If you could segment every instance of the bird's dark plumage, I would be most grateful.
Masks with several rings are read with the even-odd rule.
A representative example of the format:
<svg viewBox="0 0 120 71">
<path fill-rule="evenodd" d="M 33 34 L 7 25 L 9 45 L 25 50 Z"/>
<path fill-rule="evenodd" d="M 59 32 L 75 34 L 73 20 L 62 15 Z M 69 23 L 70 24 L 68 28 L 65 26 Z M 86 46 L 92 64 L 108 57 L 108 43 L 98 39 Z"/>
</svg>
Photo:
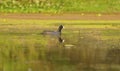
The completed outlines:
<svg viewBox="0 0 120 71">
<path fill-rule="evenodd" d="M 44 31 L 40 34 L 46 35 L 57 36 L 60 43 L 64 41 L 61 37 L 62 29 L 63 29 L 63 25 L 60 25 L 57 30 L 58 31 Z"/>
<path fill-rule="evenodd" d="M 64 26 L 60 25 L 57 31 L 43 31 L 42 34 L 47 35 L 49 35 L 60 36 L 62 31 L 63 27 Z"/>
</svg>

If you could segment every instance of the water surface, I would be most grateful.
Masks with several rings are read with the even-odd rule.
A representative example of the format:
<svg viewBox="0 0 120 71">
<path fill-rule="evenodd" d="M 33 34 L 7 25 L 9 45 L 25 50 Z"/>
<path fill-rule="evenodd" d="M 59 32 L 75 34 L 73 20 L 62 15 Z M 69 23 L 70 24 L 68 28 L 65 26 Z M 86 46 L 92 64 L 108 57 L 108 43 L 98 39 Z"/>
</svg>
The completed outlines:
<svg viewBox="0 0 120 71">
<path fill-rule="evenodd" d="M 0 28 L 5 28 L 0 30 L 0 71 L 120 71 L 120 33 L 120 29 L 106 28 L 85 28 L 79 27 L 81 25 L 78 25 L 78 27 L 69 28 L 71 27 L 68 25 L 67 24 L 65 29 L 64 27 L 61 37 L 64 41 L 63 43 L 59 42 L 58 38 L 59 37 L 46 35 L 38 34 L 44 30 L 48 29 L 53 30 L 57 30 L 54 27 L 57 27 L 57 25 L 52 28 L 54 29 L 49 28 L 51 27 L 46 27 L 38 28 L 42 25 L 34 25 L 34 28 L 29 25 L 30 26 L 26 28 L 21 26 L 23 26 L 24 25 L 20 25 L 18 26 L 22 28 L 16 28 L 16 25 L 2 25 Z"/>
</svg>

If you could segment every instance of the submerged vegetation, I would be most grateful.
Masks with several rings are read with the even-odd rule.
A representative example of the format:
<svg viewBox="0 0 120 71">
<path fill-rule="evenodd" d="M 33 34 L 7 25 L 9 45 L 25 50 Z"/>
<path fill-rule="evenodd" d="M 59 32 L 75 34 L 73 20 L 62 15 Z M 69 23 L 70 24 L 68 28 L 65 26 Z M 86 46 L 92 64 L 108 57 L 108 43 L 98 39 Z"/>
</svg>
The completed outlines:
<svg viewBox="0 0 120 71">
<path fill-rule="evenodd" d="M 0 12 L 5 13 L 56 13 L 71 12 L 79 12 L 98 13 L 98 12 L 101 13 L 116 13 L 120 12 L 120 1 L 118 0 L 89 0 L 91 1 L 85 0 L 0 0 Z"/>
</svg>

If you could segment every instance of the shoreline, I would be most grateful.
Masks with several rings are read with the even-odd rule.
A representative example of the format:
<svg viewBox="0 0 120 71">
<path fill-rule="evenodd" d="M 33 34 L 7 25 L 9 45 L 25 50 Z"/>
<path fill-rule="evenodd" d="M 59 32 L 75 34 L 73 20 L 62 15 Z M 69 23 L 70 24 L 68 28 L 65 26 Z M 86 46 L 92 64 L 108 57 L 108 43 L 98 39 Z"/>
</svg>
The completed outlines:
<svg viewBox="0 0 120 71">
<path fill-rule="evenodd" d="M 86 13 L 88 14 L 84 13 L 78 13 L 80 14 L 76 13 L 75 14 L 73 13 L 56 14 L 6 14 L 2 13 L 1 15 L 0 13 L 0 18 L 3 19 L 28 19 L 33 20 L 31 19 L 45 20 L 120 20 L 120 14 L 119 13 L 117 14 L 112 13 L 114 14 L 104 14 L 96 13 L 98 14 Z"/>
</svg>

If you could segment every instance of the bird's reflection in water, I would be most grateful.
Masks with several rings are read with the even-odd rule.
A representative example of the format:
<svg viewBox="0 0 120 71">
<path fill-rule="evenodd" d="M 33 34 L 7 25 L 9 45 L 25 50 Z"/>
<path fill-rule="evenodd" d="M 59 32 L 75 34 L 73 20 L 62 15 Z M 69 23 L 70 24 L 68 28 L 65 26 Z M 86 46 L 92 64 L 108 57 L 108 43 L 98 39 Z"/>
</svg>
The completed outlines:
<svg viewBox="0 0 120 71">
<path fill-rule="evenodd" d="M 63 41 L 65 40 L 60 37 L 58 37 L 58 41 L 61 43 L 65 42 Z"/>
</svg>

